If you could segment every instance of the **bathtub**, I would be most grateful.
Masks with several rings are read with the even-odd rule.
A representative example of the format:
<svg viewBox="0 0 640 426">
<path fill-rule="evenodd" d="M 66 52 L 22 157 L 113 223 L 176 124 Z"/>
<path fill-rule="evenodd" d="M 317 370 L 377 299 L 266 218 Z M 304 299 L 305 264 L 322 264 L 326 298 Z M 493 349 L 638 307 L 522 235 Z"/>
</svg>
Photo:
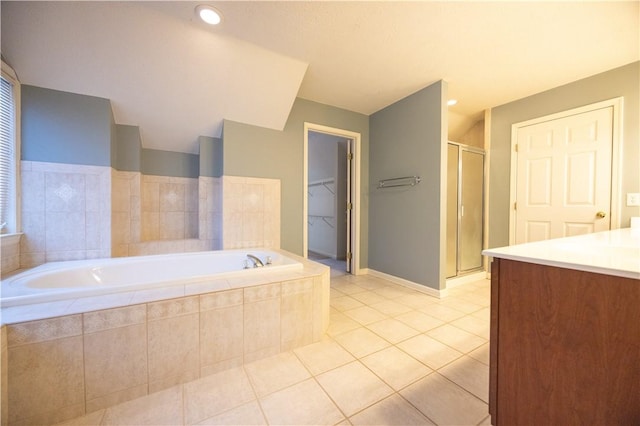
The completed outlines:
<svg viewBox="0 0 640 426">
<path fill-rule="evenodd" d="M 12 386 L 2 386 L 3 413 L 11 424 L 53 424 L 112 406 L 123 402 L 322 340 L 329 324 L 330 275 L 328 267 L 280 250 L 245 249 L 221 251 L 49 263 L 17 274 L 2 281 L 2 375 Z M 272 263 L 263 267 L 244 269 L 248 254 L 256 255 L 264 264 L 269 257 Z"/>
<path fill-rule="evenodd" d="M 277 251 L 261 250 L 225 250 L 202 252 L 72 261 L 47 263 L 21 273 L 1 281 L 0 308 L 63 300 L 67 299 L 178 286 L 186 286 L 187 290 L 198 288 L 199 284 L 232 280 L 237 283 L 248 280 L 253 276 L 279 272 L 302 270 L 302 263 Z M 248 254 L 258 257 L 266 266 L 257 268 L 249 259 Z"/>
</svg>

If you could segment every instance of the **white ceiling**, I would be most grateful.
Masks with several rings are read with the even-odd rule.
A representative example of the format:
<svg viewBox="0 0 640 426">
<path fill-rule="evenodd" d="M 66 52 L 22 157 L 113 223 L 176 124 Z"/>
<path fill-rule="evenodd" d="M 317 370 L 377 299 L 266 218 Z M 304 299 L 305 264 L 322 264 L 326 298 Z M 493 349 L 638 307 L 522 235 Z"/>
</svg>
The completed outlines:
<svg viewBox="0 0 640 426">
<path fill-rule="evenodd" d="M 640 1 L 568 2 L 539 1 L 453 2 L 418 1 L 408 2 L 259 1 L 203 2 L 181 1 L 149 2 L 32 2 L 2 1 L 2 54 L 16 70 L 22 83 L 111 99 L 116 123 L 140 126 L 145 148 L 197 153 L 197 136 L 219 136 L 223 118 L 274 129 L 283 129 L 296 96 L 368 115 L 442 78 L 449 83 L 449 95 L 460 102 L 450 109 L 450 133 L 454 138 L 467 129 L 489 108 L 626 64 L 640 59 Z M 201 2 L 214 5 L 225 15 L 222 25 L 210 28 L 195 18 L 194 7 Z"/>
</svg>

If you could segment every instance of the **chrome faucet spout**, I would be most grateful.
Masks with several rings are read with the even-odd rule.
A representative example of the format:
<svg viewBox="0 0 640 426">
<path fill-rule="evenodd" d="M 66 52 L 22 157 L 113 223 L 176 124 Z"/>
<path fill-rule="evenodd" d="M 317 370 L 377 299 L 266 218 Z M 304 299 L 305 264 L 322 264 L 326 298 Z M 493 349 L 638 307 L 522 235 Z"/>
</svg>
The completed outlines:
<svg viewBox="0 0 640 426">
<path fill-rule="evenodd" d="M 263 267 L 264 265 L 264 264 L 258 257 L 251 254 L 247 254 L 247 257 L 251 260 L 253 261 L 254 267 Z"/>
</svg>

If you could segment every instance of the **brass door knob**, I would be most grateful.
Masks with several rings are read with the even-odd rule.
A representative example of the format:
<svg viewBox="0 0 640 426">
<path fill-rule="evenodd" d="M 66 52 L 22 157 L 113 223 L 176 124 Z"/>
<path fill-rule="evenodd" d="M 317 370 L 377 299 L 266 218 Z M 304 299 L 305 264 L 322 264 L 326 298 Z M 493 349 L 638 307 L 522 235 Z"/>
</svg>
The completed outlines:
<svg viewBox="0 0 640 426">
<path fill-rule="evenodd" d="M 602 211 L 600 211 L 596 213 L 596 216 L 599 218 L 604 218 L 606 217 L 606 213 Z"/>
</svg>

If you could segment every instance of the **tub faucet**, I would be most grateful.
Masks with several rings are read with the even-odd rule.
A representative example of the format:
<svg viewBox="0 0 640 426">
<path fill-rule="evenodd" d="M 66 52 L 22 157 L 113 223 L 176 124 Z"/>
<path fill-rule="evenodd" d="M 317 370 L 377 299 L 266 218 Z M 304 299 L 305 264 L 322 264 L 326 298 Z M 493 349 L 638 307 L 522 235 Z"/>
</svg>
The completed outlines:
<svg viewBox="0 0 640 426">
<path fill-rule="evenodd" d="M 257 257 L 251 254 L 247 254 L 247 257 L 251 260 L 253 261 L 254 267 L 263 267 L 264 265 L 262 261 Z"/>
</svg>

